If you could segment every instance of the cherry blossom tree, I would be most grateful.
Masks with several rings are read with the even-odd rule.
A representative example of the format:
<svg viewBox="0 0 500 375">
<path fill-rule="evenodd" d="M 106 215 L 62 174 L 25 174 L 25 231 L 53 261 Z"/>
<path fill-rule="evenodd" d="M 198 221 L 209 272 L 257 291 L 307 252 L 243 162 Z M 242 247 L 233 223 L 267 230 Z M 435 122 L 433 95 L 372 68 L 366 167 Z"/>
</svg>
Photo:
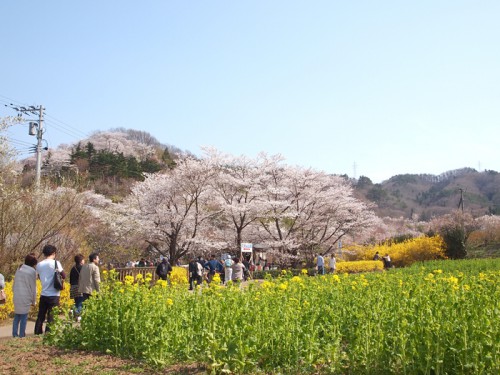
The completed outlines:
<svg viewBox="0 0 500 375">
<path fill-rule="evenodd" d="M 221 212 L 220 208 L 215 205 L 210 194 L 210 184 L 215 172 L 206 161 L 187 158 L 178 162 L 177 167 L 165 173 L 147 175 L 145 180 L 136 184 L 132 189 L 131 195 L 124 200 L 119 206 L 120 212 L 126 213 L 141 229 L 149 243 L 157 243 L 164 246 L 173 264 L 180 258 L 193 252 L 204 252 L 205 248 L 213 245 L 208 236 L 211 231 L 210 224 Z"/>
<path fill-rule="evenodd" d="M 223 155 L 214 150 L 206 150 L 207 157 L 201 159 L 187 158 L 180 159 L 176 168 L 167 172 L 147 175 L 146 179 L 133 187 L 131 195 L 120 204 L 114 204 L 102 214 L 110 224 L 120 222 L 116 229 L 124 233 L 135 228 L 143 233 L 144 239 L 160 251 L 164 248 L 173 262 L 184 256 L 198 255 L 216 250 L 238 249 L 242 241 L 262 244 L 277 257 L 284 259 L 312 258 L 317 253 L 327 254 L 333 252 L 339 240 L 346 236 L 361 233 L 376 223 L 376 218 L 370 207 L 353 197 L 351 184 L 343 178 L 308 169 L 286 166 L 279 155 L 269 157 L 263 153 L 254 159 Z"/>
<path fill-rule="evenodd" d="M 214 149 L 205 149 L 206 156 L 212 168 L 216 171 L 216 175 L 212 182 L 212 187 L 215 199 L 222 210 L 221 223 L 219 227 L 222 233 L 227 242 L 227 246 L 232 253 L 239 251 L 241 243 L 250 236 L 244 236 L 244 231 L 249 229 L 263 216 L 263 202 L 261 198 L 263 194 L 262 188 L 263 184 L 262 180 L 263 176 L 259 159 L 262 155 L 254 159 L 243 156 L 235 157 L 231 155 L 225 155 Z M 228 238 L 232 238 L 233 240 L 227 241 Z"/>
<path fill-rule="evenodd" d="M 332 253 L 338 243 L 344 236 L 362 232 L 375 223 L 376 219 L 375 215 L 366 204 L 358 200 L 352 196 L 352 188 L 348 181 L 340 177 L 309 169 L 285 166 L 271 162 L 262 167 L 265 178 L 263 187 L 267 210 L 265 216 L 261 218 L 260 224 L 268 238 L 261 238 L 281 257 L 295 259 L 299 257 L 311 260 L 317 252 L 326 255 Z"/>
</svg>

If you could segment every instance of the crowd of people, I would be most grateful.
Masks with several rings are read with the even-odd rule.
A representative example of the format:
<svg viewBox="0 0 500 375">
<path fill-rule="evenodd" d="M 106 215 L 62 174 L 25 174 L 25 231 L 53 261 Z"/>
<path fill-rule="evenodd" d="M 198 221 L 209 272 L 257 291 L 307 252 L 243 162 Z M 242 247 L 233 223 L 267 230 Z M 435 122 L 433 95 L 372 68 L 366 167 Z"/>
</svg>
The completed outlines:
<svg viewBox="0 0 500 375">
<path fill-rule="evenodd" d="M 14 315 L 12 330 L 12 337 L 25 337 L 28 317 L 31 306 L 36 306 L 38 301 L 38 312 L 34 330 L 36 336 L 50 331 L 50 327 L 53 320 L 53 309 L 59 305 L 61 289 L 55 279 L 57 279 L 56 272 L 65 280 L 66 274 L 60 262 L 56 260 L 57 248 L 52 245 L 45 245 L 42 250 L 44 259 L 38 263 L 37 256 L 33 253 L 26 256 L 23 264 L 16 270 L 12 287 L 13 293 Z M 76 320 L 79 321 L 82 308 L 85 301 L 95 292 L 99 292 L 100 288 L 99 253 L 92 253 L 89 257 L 89 263 L 85 264 L 83 255 L 79 254 L 74 257 L 75 263 L 70 272 L 70 297 L 74 299 L 74 312 Z M 37 277 L 41 282 L 40 298 L 37 302 Z M 0 289 L 5 288 L 4 277 L 0 273 Z"/>
<path fill-rule="evenodd" d="M 218 260 L 214 255 L 207 261 L 200 256 L 191 260 L 188 265 L 189 281 L 189 289 L 192 291 L 195 285 L 200 285 L 205 280 L 209 283 L 213 282 L 214 276 L 218 274 L 222 284 L 226 285 L 228 281 L 242 281 L 250 279 L 250 271 L 253 270 L 254 266 L 250 260 L 244 257 L 240 258 L 236 257 L 232 258 L 228 255 Z"/>
</svg>

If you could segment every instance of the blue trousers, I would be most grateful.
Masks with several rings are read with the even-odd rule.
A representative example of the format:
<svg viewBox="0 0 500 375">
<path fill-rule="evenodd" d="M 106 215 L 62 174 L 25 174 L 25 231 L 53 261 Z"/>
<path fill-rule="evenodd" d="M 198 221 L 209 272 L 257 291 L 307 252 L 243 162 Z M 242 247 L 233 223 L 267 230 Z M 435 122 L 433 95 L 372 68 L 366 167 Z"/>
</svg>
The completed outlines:
<svg viewBox="0 0 500 375">
<path fill-rule="evenodd" d="M 28 313 L 24 314 L 15 314 L 13 322 L 12 335 L 14 337 L 25 337 L 26 325 L 27 325 Z"/>
</svg>

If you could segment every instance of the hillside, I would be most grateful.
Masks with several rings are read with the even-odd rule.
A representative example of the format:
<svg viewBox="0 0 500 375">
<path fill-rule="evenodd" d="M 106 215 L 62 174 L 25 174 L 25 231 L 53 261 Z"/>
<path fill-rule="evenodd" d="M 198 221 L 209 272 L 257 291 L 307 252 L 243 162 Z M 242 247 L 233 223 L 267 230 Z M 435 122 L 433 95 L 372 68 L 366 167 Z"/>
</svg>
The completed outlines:
<svg viewBox="0 0 500 375">
<path fill-rule="evenodd" d="M 470 168 L 466 168 L 446 172 L 438 176 L 425 174 L 421 175 L 411 174 L 397 175 L 379 184 L 373 184 L 369 178 L 361 176 L 355 184 L 355 191 L 358 198 L 377 204 L 376 212 L 379 216 L 402 217 L 413 218 L 421 220 L 428 220 L 433 216 L 437 216 L 448 213 L 461 207 L 461 196 L 463 196 L 463 208 L 465 212 L 469 212 L 476 216 L 487 214 L 500 214 L 500 173 L 493 171 L 487 171 L 479 172 Z"/>
</svg>

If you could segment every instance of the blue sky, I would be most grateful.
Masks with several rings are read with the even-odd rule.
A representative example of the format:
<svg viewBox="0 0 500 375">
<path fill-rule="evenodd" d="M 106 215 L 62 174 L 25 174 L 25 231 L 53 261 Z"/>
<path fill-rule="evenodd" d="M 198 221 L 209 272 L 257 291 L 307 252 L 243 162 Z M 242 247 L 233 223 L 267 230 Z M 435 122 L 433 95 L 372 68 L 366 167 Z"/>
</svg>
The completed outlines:
<svg viewBox="0 0 500 375">
<path fill-rule="evenodd" d="M 226 153 L 253 156 L 262 151 L 272 154 L 282 154 L 288 163 L 351 176 L 368 176 L 376 183 L 402 173 L 439 173 L 463 167 L 500 170 L 500 1 L 185 1 L 1 1 L 0 116 L 15 115 L 14 111 L 4 107 L 4 103 L 43 105 L 48 113 L 45 138 L 50 147 L 78 141 L 94 131 L 122 127 L 147 131 L 163 142 L 200 155 L 200 146 L 213 146 Z M 19 125 L 8 133 L 22 152 L 35 138 L 28 135 L 27 125 Z"/>
</svg>

